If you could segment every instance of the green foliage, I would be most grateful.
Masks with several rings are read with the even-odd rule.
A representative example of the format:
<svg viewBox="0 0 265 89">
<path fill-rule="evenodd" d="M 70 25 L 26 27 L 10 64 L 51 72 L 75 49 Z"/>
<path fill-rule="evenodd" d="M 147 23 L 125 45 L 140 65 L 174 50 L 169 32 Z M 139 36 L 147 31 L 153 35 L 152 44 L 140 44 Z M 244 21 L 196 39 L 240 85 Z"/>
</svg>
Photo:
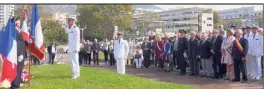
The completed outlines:
<svg viewBox="0 0 265 89">
<path fill-rule="evenodd" d="M 41 20 L 44 22 L 40 24 L 42 24 L 42 29 L 44 30 L 43 32 L 44 36 L 44 40 L 46 44 L 50 44 L 53 41 L 58 44 L 59 43 L 63 43 L 67 42 L 67 35 L 62 27 L 57 21 L 50 18 L 45 18 Z"/>
<path fill-rule="evenodd" d="M 259 27 L 263 27 L 264 23 L 263 19 L 263 15 L 258 15 L 256 19 L 257 19 L 258 25 Z"/>
<path fill-rule="evenodd" d="M 222 25 L 222 22 L 217 11 L 213 11 L 213 19 L 214 25 L 214 29 L 218 29 L 218 27 L 221 23 Z"/>
<path fill-rule="evenodd" d="M 135 22 L 137 26 L 137 30 L 139 30 L 139 33 L 144 33 L 149 31 L 147 30 L 154 29 L 156 28 L 153 28 L 149 25 L 153 25 L 151 24 L 155 21 L 161 21 L 161 19 L 158 13 L 154 13 L 146 11 L 144 11 L 144 15 L 145 14 L 143 18 L 145 18 L 141 20 L 137 19 L 139 20 L 135 20 Z"/>
<path fill-rule="evenodd" d="M 86 29 L 84 31 L 84 37 L 87 38 L 93 39 L 95 38 L 102 39 L 106 37 L 108 38 L 112 38 L 113 33 L 114 29 L 114 26 L 117 25 L 119 29 L 119 31 L 122 31 L 131 26 L 132 18 L 132 14 L 133 10 L 131 5 L 78 5 L 77 7 L 77 11 L 79 14 L 77 17 L 78 21 L 79 20 L 77 24 L 81 27 L 79 28 L 84 28 L 86 25 Z"/>
<path fill-rule="evenodd" d="M 67 35 L 64 31 L 62 27 L 63 26 L 59 24 L 56 20 L 52 19 L 52 15 L 51 17 L 52 12 L 48 11 L 50 10 L 42 7 L 44 6 L 40 5 L 38 5 L 40 13 L 41 21 L 42 28 L 44 37 L 44 43 L 47 45 L 51 43 L 53 40 L 55 43 L 55 44 L 59 45 L 59 43 L 63 43 L 67 41 Z M 23 5 L 22 5 L 16 9 L 15 12 L 15 16 L 17 17 L 21 17 L 21 19 L 22 19 L 23 15 L 23 10 L 25 6 Z M 32 5 L 26 5 L 27 11 L 28 9 L 28 15 L 27 13 L 28 18 L 28 22 L 30 26 L 31 15 L 32 13 Z M 23 20 L 20 20 L 22 21 L 23 21 Z"/>
</svg>

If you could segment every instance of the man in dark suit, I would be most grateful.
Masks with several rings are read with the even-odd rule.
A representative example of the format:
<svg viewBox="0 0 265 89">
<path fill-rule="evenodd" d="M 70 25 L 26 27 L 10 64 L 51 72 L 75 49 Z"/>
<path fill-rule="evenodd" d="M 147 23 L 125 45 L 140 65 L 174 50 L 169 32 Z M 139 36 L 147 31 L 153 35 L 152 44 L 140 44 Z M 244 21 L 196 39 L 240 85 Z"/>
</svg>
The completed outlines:
<svg viewBox="0 0 265 89">
<path fill-rule="evenodd" d="M 100 49 L 100 45 L 97 40 L 96 38 L 93 44 L 92 43 L 93 56 L 93 60 L 94 64 L 95 64 L 99 65 L 99 61 L 98 54 Z"/>
<path fill-rule="evenodd" d="M 17 60 L 18 58 L 17 63 L 17 74 L 16 78 L 12 81 L 11 85 L 11 89 L 16 89 L 20 88 L 21 78 L 22 72 L 24 65 L 24 59 L 25 59 L 27 54 L 26 53 L 26 48 L 27 42 L 23 40 L 23 38 L 20 27 L 20 19 L 18 16 L 17 18 L 13 18 L 14 22 L 15 20 L 16 25 L 16 29 L 17 37 L 16 42 L 17 40 Z"/>
<path fill-rule="evenodd" d="M 178 40 L 177 54 L 178 56 L 177 55 L 178 59 L 177 57 L 177 62 L 179 62 L 180 66 L 180 70 L 181 70 L 179 75 L 185 75 L 186 73 L 186 64 L 187 64 L 185 59 L 184 56 L 185 55 L 186 56 L 188 55 L 184 54 L 186 52 L 187 48 L 188 39 L 186 37 L 186 31 L 182 30 L 180 30 L 180 38 Z"/>
<path fill-rule="evenodd" d="M 149 68 L 150 64 L 150 59 L 151 53 L 152 45 L 148 40 L 148 38 L 145 38 L 145 41 L 143 43 L 141 48 L 143 49 L 144 63 L 145 68 Z"/>
<path fill-rule="evenodd" d="M 188 43 L 188 50 L 187 52 L 190 63 L 191 72 L 190 76 L 197 76 L 199 73 L 199 45 L 200 41 L 196 38 L 196 34 L 193 30 L 190 35 L 191 36 Z"/>
<path fill-rule="evenodd" d="M 223 76 L 221 65 L 222 67 L 221 62 L 221 55 L 222 57 L 221 52 L 221 45 L 223 41 L 223 37 L 220 35 L 218 35 L 219 31 L 215 30 L 214 29 L 212 36 L 212 40 L 211 51 L 213 59 L 214 76 L 214 78 L 222 78 L 222 74 Z"/>
<path fill-rule="evenodd" d="M 232 56 L 234 60 L 234 69 L 235 79 L 232 81 L 240 81 L 240 72 L 241 72 L 243 77 L 243 81 L 241 82 L 245 83 L 243 82 L 247 82 L 246 67 L 246 63 L 248 48 L 248 40 L 242 36 L 243 34 L 242 30 L 237 30 L 236 33 L 236 39 L 233 44 L 232 52 Z"/>
<path fill-rule="evenodd" d="M 205 33 L 203 33 L 201 37 L 202 37 L 202 41 L 200 43 L 200 55 L 202 67 L 202 73 L 201 75 L 206 77 L 210 77 L 212 73 L 212 59 L 210 58 L 211 56 L 211 51 L 210 53 L 211 47 L 211 43 L 209 39 L 207 39 L 207 34 Z"/>
<path fill-rule="evenodd" d="M 49 55 L 49 64 L 54 64 L 54 60 L 56 53 L 56 47 L 53 41 L 47 48 Z"/>
</svg>

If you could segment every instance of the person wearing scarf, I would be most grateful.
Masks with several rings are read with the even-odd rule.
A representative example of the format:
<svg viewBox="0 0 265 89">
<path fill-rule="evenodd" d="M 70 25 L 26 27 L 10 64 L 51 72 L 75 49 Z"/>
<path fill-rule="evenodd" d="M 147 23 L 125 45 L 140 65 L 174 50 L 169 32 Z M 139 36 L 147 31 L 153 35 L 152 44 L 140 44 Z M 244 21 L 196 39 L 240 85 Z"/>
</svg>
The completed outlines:
<svg viewBox="0 0 265 89">
<path fill-rule="evenodd" d="M 226 65 L 226 71 L 227 69 L 226 74 L 226 78 L 224 79 L 228 80 L 232 80 L 234 78 L 233 67 L 233 59 L 231 53 L 232 53 L 232 49 L 233 43 L 235 39 L 236 38 L 232 35 L 234 35 L 234 31 L 233 29 L 229 29 L 226 34 L 226 36 L 223 42 L 222 43 L 221 49 L 222 53 L 222 56 L 221 63 Z"/>
<path fill-rule="evenodd" d="M 236 37 L 236 38 L 233 43 L 232 51 L 232 55 L 234 63 L 234 73 L 235 79 L 231 80 L 234 82 L 236 82 L 240 81 L 240 73 L 242 73 L 243 79 L 242 83 L 248 82 L 247 81 L 246 66 L 247 53 L 249 49 L 248 46 L 249 44 L 247 39 L 243 37 L 242 38 L 243 33 L 241 29 L 237 30 L 235 35 Z"/>
</svg>

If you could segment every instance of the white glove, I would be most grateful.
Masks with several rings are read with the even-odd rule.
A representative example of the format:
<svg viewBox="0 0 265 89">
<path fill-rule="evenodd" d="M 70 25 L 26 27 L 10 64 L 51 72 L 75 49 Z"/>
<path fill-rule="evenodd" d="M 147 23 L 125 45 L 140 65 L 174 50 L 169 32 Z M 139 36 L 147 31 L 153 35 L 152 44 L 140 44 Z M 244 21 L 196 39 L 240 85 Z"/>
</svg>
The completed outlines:
<svg viewBox="0 0 265 89">
<path fill-rule="evenodd" d="M 18 60 L 20 63 L 23 59 L 23 55 L 19 55 L 21 56 L 18 56 Z"/>
<path fill-rule="evenodd" d="M 187 58 L 187 54 L 185 53 L 184 52 L 184 57 Z"/>
<path fill-rule="evenodd" d="M 33 42 L 32 39 L 29 39 L 28 42 L 29 43 L 31 44 Z"/>
</svg>

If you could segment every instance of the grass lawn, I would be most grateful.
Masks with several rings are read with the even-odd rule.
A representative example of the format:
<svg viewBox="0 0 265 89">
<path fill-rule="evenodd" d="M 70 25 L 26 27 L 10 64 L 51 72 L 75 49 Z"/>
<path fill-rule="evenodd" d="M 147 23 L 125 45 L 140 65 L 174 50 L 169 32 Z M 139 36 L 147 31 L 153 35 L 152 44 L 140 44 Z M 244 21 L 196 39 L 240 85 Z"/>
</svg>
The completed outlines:
<svg viewBox="0 0 265 89">
<path fill-rule="evenodd" d="M 43 65 L 39 66 L 36 66 L 32 67 L 32 73 L 35 77 L 32 79 L 31 84 L 31 89 L 193 89 L 193 88 L 182 85 L 176 84 L 157 81 L 138 77 L 129 75 L 120 75 L 114 72 L 106 70 L 102 70 L 91 68 L 85 67 L 81 67 L 81 77 L 75 80 L 70 80 L 71 74 L 71 69 L 69 65 Z M 27 89 L 27 86 L 25 86 L 25 87 L 21 89 Z"/>
</svg>

